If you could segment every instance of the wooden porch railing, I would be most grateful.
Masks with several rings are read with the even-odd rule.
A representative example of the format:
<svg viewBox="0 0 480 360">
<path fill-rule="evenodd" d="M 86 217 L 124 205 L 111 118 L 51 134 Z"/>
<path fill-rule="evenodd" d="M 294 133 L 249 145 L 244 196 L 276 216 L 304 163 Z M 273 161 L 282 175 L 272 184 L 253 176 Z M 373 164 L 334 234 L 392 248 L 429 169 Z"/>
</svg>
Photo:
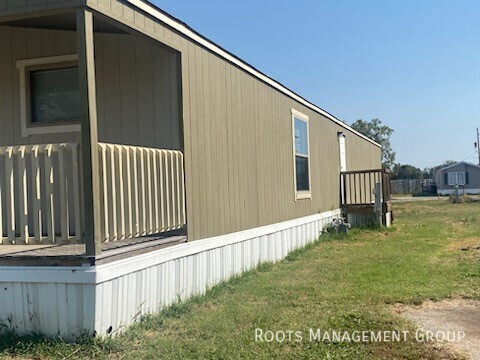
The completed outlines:
<svg viewBox="0 0 480 360">
<path fill-rule="evenodd" d="M 374 190 L 377 183 L 382 184 L 382 198 L 389 202 L 390 198 L 390 175 L 388 171 L 384 169 L 373 169 L 371 170 L 348 171 L 341 173 L 341 181 L 342 185 L 341 200 L 342 206 L 347 205 L 372 205 L 375 201 L 375 197 Z"/>
<path fill-rule="evenodd" d="M 104 241 L 113 241 L 160 233 L 182 228 L 186 223 L 183 154 L 179 151 L 100 143 L 100 164 L 102 191 L 103 226 L 102 231 Z"/>
<path fill-rule="evenodd" d="M 387 213 L 391 213 L 391 194 L 390 171 L 387 169 L 373 169 L 371 170 L 365 170 L 341 172 L 340 183 L 341 181 L 341 206 L 345 214 L 354 213 L 374 213 L 375 204 L 377 201 L 377 206 L 381 206 L 383 221 L 386 222 L 385 217 Z M 381 191 L 375 192 L 377 185 L 381 185 Z M 379 199 L 376 199 L 377 192 Z"/>
<path fill-rule="evenodd" d="M 0 244 L 44 244 L 81 243 L 83 239 L 83 199 L 82 192 L 79 145 L 72 143 L 58 144 L 28 145 L 0 147 Z M 182 228 L 186 223 L 183 154 L 179 151 L 100 143 L 99 150 L 102 214 L 102 241 L 113 241 L 166 232 Z"/>
<path fill-rule="evenodd" d="M 79 177 L 78 144 L 46 144 L 44 145 L 28 145 L 0 147 L 0 244 L 16 244 L 77 242 L 81 240 L 82 234 L 81 190 Z"/>
</svg>

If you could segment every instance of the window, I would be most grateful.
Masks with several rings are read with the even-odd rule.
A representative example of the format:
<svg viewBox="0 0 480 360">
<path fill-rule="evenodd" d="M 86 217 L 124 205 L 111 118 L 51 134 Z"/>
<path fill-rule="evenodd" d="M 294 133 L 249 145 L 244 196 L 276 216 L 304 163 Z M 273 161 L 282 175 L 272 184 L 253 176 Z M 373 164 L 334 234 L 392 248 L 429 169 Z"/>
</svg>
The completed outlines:
<svg viewBox="0 0 480 360">
<path fill-rule="evenodd" d="M 58 122 L 79 121 L 81 113 L 80 102 L 78 67 L 70 67 L 66 68 L 30 71 L 30 107 L 31 119 L 31 124 Z"/>
<path fill-rule="evenodd" d="M 463 172 L 449 172 L 448 175 L 448 185 L 465 185 L 465 173 Z"/>
<path fill-rule="evenodd" d="M 302 199 L 311 198 L 310 162 L 309 153 L 309 127 L 308 116 L 307 116 L 292 109 L 293 138 L 294 162 L 295 176 L 294 174 L 295 182 L 295 187 L 296 199 Z"/>
<path fill-rule="evenodd" d="M 81 105 L 79 89 L 79 78 L 77 60 L 77 55 L 67 55 L 55 57 L 21 60 L 16 63 L 20 74 L 20 92 L 22 136 L 27 137 L 31 135 L 80 131 Z"/>
</svg>

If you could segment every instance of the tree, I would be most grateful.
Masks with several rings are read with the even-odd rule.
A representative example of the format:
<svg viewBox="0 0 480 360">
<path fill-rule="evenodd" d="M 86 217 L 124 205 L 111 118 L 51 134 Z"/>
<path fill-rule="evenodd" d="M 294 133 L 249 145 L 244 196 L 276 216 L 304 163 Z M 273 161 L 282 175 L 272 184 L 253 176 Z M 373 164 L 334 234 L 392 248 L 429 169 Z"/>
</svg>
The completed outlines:
<svg viewBox="0 0 480 360">
<path fill-rule="evenodd" d="M 382 122 L 378 119 L 373 119 L 370 121 L 364 121 L 360 119 L 352 123 L 351 127 L 357 131 L 378 143 L 382 145 L 382 163 L 385 168 L 390 168 L 394 165 L 396 153 L 392 150 L 390 142 L 390 138 L 394 131 L 393 129 L 388 126 L 382 124 Z"/>
<path fill-rule="evenodd" d="M 422 170 L 411 165 L 405 164 L 398 164 L 398 163 L 393 167 L 392 174 L 392 179 L 422 179 L 423 175 Z"/>
<path fill-rule="evenodd" d="M 430 167 L 425 168 L 423 171 L 423 177 L 426 178 L 434 178 L 436 170 L 440 169 L 442 168 L 453 164 L 457 162 L 452 160 L 448 160 L 441 164 L 436 166 Z"/>
</svg>

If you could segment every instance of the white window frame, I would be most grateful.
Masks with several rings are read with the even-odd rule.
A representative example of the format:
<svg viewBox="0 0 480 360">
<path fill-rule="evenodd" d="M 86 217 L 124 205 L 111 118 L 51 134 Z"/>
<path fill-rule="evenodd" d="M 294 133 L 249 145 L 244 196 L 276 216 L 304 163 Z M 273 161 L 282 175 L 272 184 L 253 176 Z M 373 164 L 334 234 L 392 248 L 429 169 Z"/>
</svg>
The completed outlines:
<svg viewBox="0 0 480 360">
<path fill-rule="evenodd" d="M 311 199 L 312 188 L 311 173 L 311 159 L 309 133 L 309 117 L 306 115 L 292 108 L 291 111 L 292 131 L 293 153 L 293 162 L 294 170 L 293 174 L 294 182 L 295 197 L 295 201 L 305 199 Z M 295 120 L 296 118 L 303 121 L 307 123 L 307 147 L 308 157 L 307 155 L 308 163 L 309 190 L 303 191 L 298 191 L 297 188 L 296 158 L 297 154 L 295 144 Z M 300 155 L 304 157 L 306 155 L 302 154 Z"/>
<path fill-rule="evenodd" d="M 465 184 L 465 172 L 448 172 L 448 185 L 451 186 L 459 185 L 464 186 Z M 459 174 L 462 174 L 463 176 L 463 180 L 460 184 L 459 179 Z M 453 182 L 452 180 L 453 178 Z"/>
<path fill-rule="evenodd" d="M 20 90 L 20 107 L 21 127 L 22 137 L 27 137 L 32 135 L 53 134 L 57 133 L 78 132 L 82 131 L 80 123 L 64 124 L 53 123 L 32 125 L 28 109 L 29 103 L 28 99 L 30 95 L 27 93 L 29 90 L 29 68 L 36 68 L 44 66 L 47 68 L 55 68 L 55 64 L 59 65 L 63 63 L 78 63 L 78 54 L 72 54 L 71 55 L 67 55 L 20 60 L 16 63 L 20 78 L 19 86 Z"/>
</svg>

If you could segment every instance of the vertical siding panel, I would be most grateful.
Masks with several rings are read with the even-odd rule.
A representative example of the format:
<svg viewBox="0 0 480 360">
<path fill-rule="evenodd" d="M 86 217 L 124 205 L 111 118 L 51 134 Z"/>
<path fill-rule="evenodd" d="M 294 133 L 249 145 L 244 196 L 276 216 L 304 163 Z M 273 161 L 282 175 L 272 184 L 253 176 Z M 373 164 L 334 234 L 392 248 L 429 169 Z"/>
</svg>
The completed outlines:
<svg viewBox="0 0 480 360">
<path fill-rule="evenodd" d="M 243 190 L 241 177 L 241 173 L 239 174 L 243 169 L 241 168 L 242 154 L 241 156 L 242 150 L 240 146 L 240 136 L 239 136 L 241 127 L 240 118 L 241 120 L 240 107 L 239 78 L 239 73 L 238 69 L 231 67 L 232 91 L 231 95 L 232 101 L 232 110 L 231 114 L 232 122 L 232 135 L 233 139 L 232 143 L 234 159 L 232 162 L 232 166 L 234 181 L 234 191 L 233 196 L 235 197 L 236 219 L 236 232 L 242 228 L 243 218 L 243 213 L 241 205 L 242 203 L 242 192 Z"/>
<path fill-rule="evenodd" d="M 209 87 L 211 96 L 210 99 L 210 116 L 209 116 L 211 128 L 210 134 L 211 152 L 210 171 L 212 199 L 213 214 L 215 219 L 212 230 L 214 235 L 225 233 L 225 211 L 222 211 L 224 206 L 223 191 L 225 180 L 223 168 L 222 153 L 225 147 L 225 141 L 222 130 L 223 124 L 221 120 L 221 111 L 220 107 L 221 103 L 219 84 L 220 79 L 218 71 L 218 64 L 220 60 L 215 57 L 210 57 L 210 74 L 208 78 L 210 83 Z"/>
<path fill-rule="evenodd" d="M 238 134 L 241 154 L 240 153 L 241 163 L 241 202 L 240 206 L 242 217 L 241 230 L 246 229 L 249 223 L 249 216 L 247 208 L 246 210 L 247 197 L 249 196 L 248 192 L 247 177 L 248 177 L 247 170 L 248 153 L 247 138 L 248 134 L 244 134 L 244 129 L 248 128 L 247 121 L 247 106 L 248 106 L 246 98 L 246 82 L 247 80 L 242 71 L 239 71 L 239 111 L 240 117 L 239 121 L 240 127 Z"/>
<path fill-rule="evenodd" d="M 164 148 L 172 146 L 174 142 L 172 134 L 173 125 L 172 122 L 175 121 L 172 115 L 173 100 L 171 93 L 172 89 L 172 84 L 171 73 L 172 69 L 168 57 L 163 49 L 154 46 L 152 53 L 154 67 L 153 68 L 154 90 L 154 114 L 155 118 L 154 129 L 155 142 L 161 144 L 165 144 Z"/>
<path fill-rule="evenodd" d="M 181 143 L 182 145 L 181 137 L 182 133 L 180 130 L 181 119 L 180 118 L 180 110 L 179 87 L 179 75 L 178 71 L 179 63 L 179 58 L 177 54 L 169 54 L 168 59 L 168 70 L 170 75 L 169 80 L 169 86 L 168 90 L 170 95 L 171 109 L 170 117 L 168 122 L 171 128 L 171 142 L 170 147 L 174 149 L 181 149 Z"/>
<path fill-rule="evenodd" d="M 226 80 L 225 65 L 223 61 L 217 58 L 217 66 L 216 71 L 218 75 L 218 110 L 217 108 L 219 127 L 221 130 L 220 136 L 222 140 L 222 145 L 218 152 L 220 156 L 220 159 L 218 165 L 222 170 L 222 177 L 221 184 L 222 182 L 221 200 L 219 205 L 223 220 L 222 234 L 231 232 L 232 227 L 231 223 L 232 217 L 229 210 L 230 206 L 229 197 L 229 167 L 228 163 L 229 159 L 228 154 L 228 131 L 227 110 L 226 105 L 227 101 L 226 88 Z"/>
<path fill-rule="evenodd" d="M 256 186 L 255 175 L 255 164 L 257 160 L 257 153 L 256 148 L 257 146 L 254 135 L 251 130 L 247 136 L 248 142 L 247 141 L 248 147 L 249 159 L 247 163 L 248 167 L 248 174 L 247 178 L 248 182 L 248 187 L 249 201 L 247 207 L 247 211 L 250 216 L 249 223 L 254 225 L 252 226 L 259 226 L 259 220 L 255 213 L 255 209 L 260 195 Z M 247 108 L 248 112 L 246 118 L 249 129 L 255 129 L 255 101 L 256 103 L 255 94 L 255 81 L 249 76 L 247 86 L 248 103 Z"/>
<path fill-rule="evenodd" d="M 138 115 L 138 110 L 137 87 L 133 85 L 137 82 L 135 69 L 137 68 L 136 57 L 135 40 L 133 36 L 127 35 L 119 35 L 119 62 L 120 84 L 120 98 L 121 120 L 122 132 L 120 141 L 125 144 L 137 145 L 141 145 L 139 137 L 139 124 L 142 120 Z"/>
<path fill-rule="evenodd" d="M 118 39 L 117 35 L 108 35 L 104 34 L 102 43 L 103 65 L 103 83 L 106 90 L 104 93 L 104 103 L 103 105 L 106 125 L 104 131 L 104 139 L 100 140 L 113 143 L 118 143 L 122 136 L 123 131 L 122 126 L 122 118 L 121 109 L 117 99 L 121 99 L 119 74 L 120 74 L 119 60 Z"/>
<path fill-rule="evenodd" d="M 228 181 L 227 194 L 225 207 L 228 201 L 228 216 L 230 219 L 230 231 L 235 231 L 237 228 L 237 219 L 236 212 L 237 214 L 236 199 L 237 193 L 235 190 L 235 160 L 233 143 L 234 139 L 232 107 L 233 107 L 232 84 L 232 68 L 225 63 L 222 66 L 225 72 L 225 92 L 226 96 L 225 103 L 226 112 L 225 116 L 226 132 L 226 146 L 225 150 L 226 158 L 226 164 L 228 171 Z"/>
<path fill-rule="evenodd" d="M 217 197 L 215 186 L 217 179 L 213 178 L 212 165 L 213 160 L 212 141 L 216 142 L 220 139 L 213 139 L 212 134 L 214 130 L 212 124 L 213 116 L 215 116 L 212 111 L 212 105 L 215 101 L 212 92 L 212 83 L 211 78 L 213 74 L 210 68 L 212 60 L 209 56 L 206 56 L 206 52 L 203 50 L 201 51 L 203 70 L 203 75 L 202 79 L 204 108 L 203 109 L 203 120 L 205 151 L 205 177 L 210 180 L 206 182 L 205 187 L 206 211 L 207 216 L 204 220 L 207 226 L 203 236 L 205 236 L 209 233 L 216 234 L 217 230 L 215 225 L 218 214 L 216 213 L 214 205 Z"/>
<path fill-rule="evenodd" d="M 265 153 L 263 149 L 265 142 L 265 138 L 263 137 L 261 132 L 263 120 L 263 114 L 269 110 L 261 106 L 263 102 L 263 92 L 260 91 L 260 83 L 256 82 L 254 86 L 255 109 L 254 122 L 252 129 L 254 129 L 252 136 L 254 143 L 255 141 L 256 160 L 254 164 L 254 184 L 257 194 L 257 200 L 255 204 L 255 216 L 260 222 L 265 197 L 265 193 L 262 188 L 264 183 L 259 180 L 259 175 L 261 172 Z M 281 176 L 276 177 L 277 181 Z"/>
<path fill-rule="evenodd" d="M 13 95 L 14 121 L 13 125 L 14 133 L 14 138 L 15 144 L 20 144 L 24 143 L 27 139 L 22 138 L 21 131 L 20 111 L 19 96 L 19 78 L 15 63 L 17 60 L 26 58 L 26 46 L 25 29 L 20 28 L 12 30 L 12 39 L 13 75 Z M 13 145 L 12 143 L 7 145 Z"/>
<path fill-rule="evenodd" d="M 10 144 L 15 137 L 14 130 L 16 124 L 13 105 L 16 94 L 13 89 L 14 77 L 16 77 L 16 69 L 13 63 L 14 55 L 12 44 L 12 39 L 13 37 L 11 28 L 7 27 L 0 27 L 0 45 L 3 49 L 0 52 L 0 77 L 0 86 L 6 89 L 6 91 L 2 91 L 2 96 L 0 96 L 0 118 L 3 124 L 2 129 L 0 132 L 0 144 L 5 146 Z"/>
<path fill-rule="evenodd" d="M 105 112 L 104 104 L 106 94 L 104 94 L 104 90 L 106 86 L 104 79 L 104 38 L 103 34 L 94 33 L 95 57 L 95 70 L 96 88 L 97 110 L 98 136 L 100 142 L 107 142 L 106 134 L 107 128 L 107 118 L 108 116 Z"/>
<path fill-rule="evenodd" d="M 195 54 L 195 94 L 196 102 L 195 106 L 196 110 L 196 134 L 195 141 L 197 144 L 196 159 L 195 163 L 197 164 L 196 169 L 198 189 L 195 193 L 198 200 L 198 206 L 195 210 L 195 213 L 199 215 L 195 222 L 194 233 L 195 238 L 202 238 L 207 232 L 208 225 L 206 221 L 208 215 L 207 198 L 205 188 L 208 180 L 205 177 L 206 160 L 205 141 L 205 135 L 204 122 L 205 118 L 203 110 L 205 105 L 205 99 L 203 91 L 203 81 L 204 77 L 203 70 L 203 65 L 202 50 L 194 45 L 191 46 L 194 48 Z"/>
<path fill-rule="evenodd" d="M 292 152 L 293 146 L 291 127 L 291 114 L 290 109 L 284 98 L 277 96 L 276 98 L 281 101 L 277 102 L 278 105 L 273 109 L 278 115 L 273 117 L 274 121 L 272 125 L 274 135 L 272 138 L 273 144 L 273 148 L 278 149 L 278 153 L 283 150 L 279 150 L 285 148 L 284 142 L 289 146 L 290 151 L 285 151 L 285 155 L 279 154 L 275 158 L 271 165 L 269 176 L 275 177 L 275 173 L 280 169 L 284 169 L 280 159 L 284 158 L 285 156 L 293 158 Z M 273 189 L 274 193 L 270 195 L 272 200 L 273 198 L 275 209 L 274 218 L 270 219 L 270 222 L 275 222 L 279 219 L 284 220 L 290 217 L 284 215 L 286 209 L 291 208 L 294 203 L 293 201 L 287 202 L 284 196 L 286 192 L 280 181 L 276 181 Z M 285 172 L 289 178 L 293 178 L 293 170 L 288 172 L 288 166 Z M 289 129 L 285 131 L 281 123 L 289 123 Z M 290 188 L 290 193 L 294 193 L 292 181 Z M 276 194 L 280 194 L 277 197 Z M 293 160 L 292 163 L 293 168 Z"/>
<path fill-rule="evenodd" d="M 154 122 L 153 111 L 154 107 L 153 102 L 153 84 L 152 80 L 153 76 L 152 63 L 152 50 L 150 44 L 137 38 L 135 40 L 136 66 L 137 96 L 138 107 L 139 131 L 138 129 L 139 138 L 142 146 L 155 146 Z"/>
<path fill-rule="evenodd" d="M 26 58 L 37 58 L 52 55 L 55 53 L 43 52 L 43 42 L 44 34 L 46 34 L 51 42 L 55 42 L 51 40 L 54 39 L 54 33 L 45 30 L 35 29 L 26 29 Z M 39 144 L 44 143 L 44 135 L 34 135 L 27 138 L 23 138 L 24 143 L 33 144 Z"/>
</svg>

